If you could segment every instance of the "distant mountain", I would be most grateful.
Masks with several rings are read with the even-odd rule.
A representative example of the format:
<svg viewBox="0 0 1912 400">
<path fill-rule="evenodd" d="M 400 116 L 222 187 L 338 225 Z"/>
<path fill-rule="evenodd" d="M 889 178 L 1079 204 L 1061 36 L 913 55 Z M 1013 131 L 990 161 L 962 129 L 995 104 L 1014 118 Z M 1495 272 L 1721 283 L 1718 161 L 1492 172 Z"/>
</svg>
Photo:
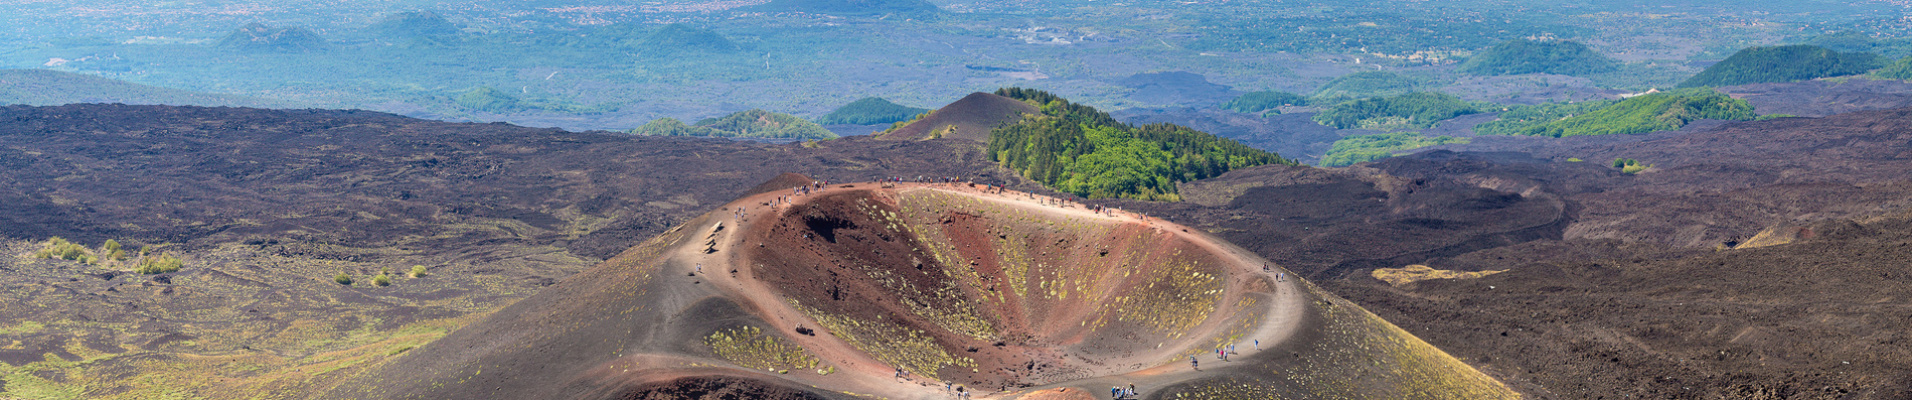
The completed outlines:
<svg viewBox="0 0 1912 400">
<path fill-rule="evenodd" d="M 460 32 L 459 28 L 443 17 L 434 12 L 428 11 L 416 11 L 395 14 L 373 25 L 370 29 L 373 33 L 388 39 L 421 40 L 432 43 L 439 43 L 456 37 Z"/>
<path fill-rule="evenodd" d="M 1581 75 L 1614 71 L 1618 66 L 1618 62 L 1577 42 L 1560 40 L 1540 40 L 1513 39 L 1495 46 L 1471 58 L 1459 66 L 1460 71 L 1471 74 L 1488 76 L 1542 73 L 1565 75 Z"/>
<path fill-rule="evenodd" d="M 633 134 L 652 136 L 686 136 L 787 139 L 832 139 L 839 136 L 814 123 L 792 115 L 753 109 L 717 118 L 703 120 L 694 125 L 688 125 L 674 118 L 659 118 L 629 132 Z"/>
<path fill-rule="evenodd" d="M 930 110 L 899 105 L 882 98 L 870 97 L 852 102 L 816 120 L 818 124 L 846 124 L 865 125 L 889 123 L 908 120 Z"/>
<path fill-rule="evenodd" d="M 259 23 L 252 23 L 238 29 L 224 37 L 217 45 L 221 47 L 250 51 L 303 52 L 321 50 L 327 47 L 325 40 L 316 33 L 301 27 L 283 27 L 275 28 Z"/>
<path fill-rule="evenodd" d="M 1753 47 L 1742 50 L 1722 61 L 1709 67 L 1693 77 L 1679 84 L 1678 87 L 1722 86 L 1761 83 L 1798 81 L 1826 77 L 1863 74 L 1871 70 L 1885 66 L 1887 60 L 1875 54 L 1865 53 L 1843 53 L 1816 46 L 1806 45 L 1790 45 L 1771 47 Z"/>
<path fill-rule="evenodd" d="M 894 15 L 916 17 L 932 15 L 942 11 L 939 7 L 925 0 L 774 0 L 758 6 L 739 8 L 740 11 L 759 12 L 797 12 L 854 16 L 877 16 Z"/>
<path fill-rule="evenodd" d="M 734 42 L 715 32 L 682 24 L 673 23 L 665 26 L 658 30 L 648 35 L 642 40 L 641 45 L 650 50 L 670 53 L 683 52 L 730 53 L 738 51 L 740 47 Z"/>
<path fill-rule="evenodd" d="M 288 108 L 297 106 L 283 101 L 227 95 L 205 93 L 143 85 L 91 75 L 58 71 L 33 69 L 0 69 L 0 105 L 17 104 L 41 106 L 87 103 L 106 103 L 158 105 L 235 106 L 275 108 Z"/>
</svg>

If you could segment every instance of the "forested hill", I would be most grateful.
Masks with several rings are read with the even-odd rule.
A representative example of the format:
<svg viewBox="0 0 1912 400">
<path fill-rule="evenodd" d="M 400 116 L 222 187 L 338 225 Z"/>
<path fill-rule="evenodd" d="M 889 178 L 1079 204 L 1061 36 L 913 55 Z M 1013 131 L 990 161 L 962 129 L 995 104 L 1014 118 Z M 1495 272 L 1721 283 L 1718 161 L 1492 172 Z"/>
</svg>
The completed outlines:
<svg viewBox="0 0 1912 400">
<path fill-rule="evenodd" d="M 1128 125 L 1117 121 L 1108 114 L 1085 105 L 1073 103 L 1049 93 L 1031 89 L 1005 88 L 995 94 L 1037 105 L 1042 113 L 992 131 L 988 145 L 992 160 L 1057 190 L 1091 198 L 1127 198 L 1163 201 L 1179 201 L 1175 183 L 1213 177 L 1232 170 L 1268 164 L 1297 165 L 1276 154 L 1249 147 L 1235 141 L 1185 127 L 1171 124 Z"/>
<path fill-rule="evenodd" d="M 1757 83 L 1798 81 L 1825 77 L 1863 74 L 1871 70 L 1885 66 L 1887 60 L 1875 54 L 1865 53 L 1842 53 L 1811 45 L 1791 45 L 1771 47 L 1753 47 L 1742 50 L 1681 83 L 1678 87 L 1725 86 Z"/>
<path fill-rule="evenodd" d="M 1546 104 L 1518 107 L 1500 114 L 1499 120 L 1482 124 L 1473 128 L 1477 133 L 1495 135 L 1568 136 L 1619 134 L 1634 134 L 1678 129 L 1695 120 L 1704 119 L 1735 120 L 1750 120 L 1756 117 L 1752 106 L 1744 100 L 1736 99 L 1711 89 L 1703 88 L 1692 88 L 1643 95 L 1616 101 L 1601 101 L 1580 103 Z"/>
<path fill-rule="evenodd" d="M 901 121 L 906 121 L 930 110 L 899 105 L 882 98 L 870 97 L 851 102 L 816 120 L 820 124 L 854 124 L 863 125 L 891 123 Z"/>
<path fill-rule="evenodd" d="M 629 132 L 633 134 L 653 136 L 693 136 L 770 139 L 832 139 L 838 136 L 812 122 L 788 114 L 774 113 L 758 109 L 752 109 L 717 118 L 705 119 L 694 125 L 688 125 L 679 120 L 667 117 L 657 119 Z"/>
<path fill-rule="evenodd" d="M 1614 71 L 1618 66 L 1618 62 L 1597 52 L 1578 42 L 1558 40 L 1537 41 L 1522 39 L 1514 39 L 1495 46 L 1461 64 L 1459 68 L 1462 72 L 1477 75 L 1511 75 L 1537 73 L 1568 75 L 1582 75 Z"/>
</svg>

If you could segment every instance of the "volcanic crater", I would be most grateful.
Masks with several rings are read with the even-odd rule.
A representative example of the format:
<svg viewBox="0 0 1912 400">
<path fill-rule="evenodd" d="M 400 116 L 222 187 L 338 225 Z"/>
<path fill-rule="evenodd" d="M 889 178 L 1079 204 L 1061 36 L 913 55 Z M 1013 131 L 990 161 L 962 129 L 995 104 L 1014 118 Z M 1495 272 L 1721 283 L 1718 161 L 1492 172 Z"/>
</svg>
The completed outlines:
<svg viewBox="0 0 1912 400">
<path fill-rule="evenodd" d="M 568 398 L 839 398 L 860 397 L 947 399 L 962 391 L 979 398 L 1086 398 L 1099 388 L 1136 385 L 1146 398 L 1306 396 L 1513 398 L 1507 387 L 1357 307 L 1295 278 L 1275 264 L 1197 230 L 1133 213 L 967 183 L 865 183 L 763 189 L 694 219 L 593 268 L 361 376 L 336 388 L 340 397 L 562 396 Z M 426 370 L 433 376 L 393 383 L 386 376 Z"/>
</svg>

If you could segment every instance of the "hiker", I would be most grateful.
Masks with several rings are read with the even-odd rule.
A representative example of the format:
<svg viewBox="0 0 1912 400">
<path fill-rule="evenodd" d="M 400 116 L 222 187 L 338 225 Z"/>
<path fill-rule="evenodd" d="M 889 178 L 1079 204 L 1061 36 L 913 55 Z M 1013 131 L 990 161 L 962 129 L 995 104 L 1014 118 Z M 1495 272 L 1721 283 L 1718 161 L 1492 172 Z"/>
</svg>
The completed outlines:
<svg viewBox="0 0 1912 400">
<path fill-rule="evenodd" d="M 1280 282 L 1284 282 L 1285 280 L 1285 272 L 1281 273 L 1277 273 L 1277 281 Z"/>
<path fill-rule="evenodd" d="M 1254 347 L 1258 352 L 1259 350 L 1259 340 L 1257 339 L 1256 338 L 1253 342 Z"/>
<path fill-rule="evenodd" d="M 1199 370 L 1199 365 L 1198 360 L 1196 357 L 1192 356 L 1190 357 L 1191 367 L 1196 370 Z"/>
<path fill-rule="evenodd" d="M 1128 390 L 1128 396 L 1133 397 L 1139 396 L 1139 393 L 1133 383 L 1130 383 Z"/>
<path fill-rule="evenodd" d="M 1111 399 L 1120 399 L 1122 396 L 1122 391 L 1120 387 L 1111 387 Z"/>
</svg>

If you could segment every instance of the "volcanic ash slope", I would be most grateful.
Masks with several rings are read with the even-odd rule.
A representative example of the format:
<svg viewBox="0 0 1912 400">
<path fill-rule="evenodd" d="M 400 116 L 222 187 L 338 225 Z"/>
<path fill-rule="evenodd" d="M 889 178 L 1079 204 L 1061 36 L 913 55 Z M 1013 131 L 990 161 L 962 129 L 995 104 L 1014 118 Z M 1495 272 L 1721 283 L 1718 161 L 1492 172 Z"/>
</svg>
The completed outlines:
<svg viewBox="0 0 1912 400">
<path fill-rule="evenodd" d="M 1345 300 L 1293 278 L 1277 281 L 1280 267 L 1199 231 L 1126 213 L 1096 213 L 1078 205 L 1015 192 L 992 193 L 964 184 L 860 184 L 834 185 L 801 196 L 788 189 L 752 194 L 684 224 L 548 289 L 336 387 L 324 398 L 756 398 L 789 399 L 833 398 L 950 399 L 955 385 L 977 398 L 1101 399 L 1112 386 L 1136 385 L 1144 398 L 1450 398 L 1483 399 L 1519 397 L 1502 384 Z M 1229 347 L 1237 353 L 1223 361 L 1216 350 Z"/>
</svg>

